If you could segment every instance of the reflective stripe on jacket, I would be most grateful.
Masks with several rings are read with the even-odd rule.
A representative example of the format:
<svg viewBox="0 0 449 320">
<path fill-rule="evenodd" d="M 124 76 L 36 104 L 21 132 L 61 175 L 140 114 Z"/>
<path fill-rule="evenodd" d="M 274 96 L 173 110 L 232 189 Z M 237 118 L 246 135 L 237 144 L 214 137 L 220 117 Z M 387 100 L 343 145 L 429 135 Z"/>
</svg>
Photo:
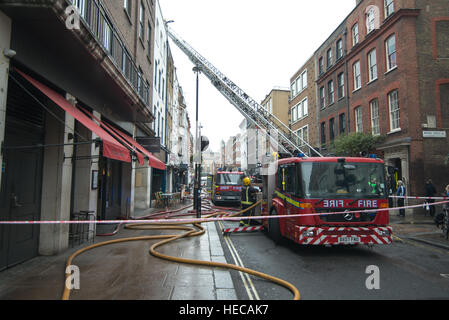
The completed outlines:
<svg viewBox="0 0 449 320">
<path fill-rule="evenodd" d="M 250 192 L 250 186 L 244 186 L 242 189 L 241 205 L 242 204 L 247 205 L 251 205 L 255 202 L 250 200 L 252 200 L 252 198 Z"/>
</svg>

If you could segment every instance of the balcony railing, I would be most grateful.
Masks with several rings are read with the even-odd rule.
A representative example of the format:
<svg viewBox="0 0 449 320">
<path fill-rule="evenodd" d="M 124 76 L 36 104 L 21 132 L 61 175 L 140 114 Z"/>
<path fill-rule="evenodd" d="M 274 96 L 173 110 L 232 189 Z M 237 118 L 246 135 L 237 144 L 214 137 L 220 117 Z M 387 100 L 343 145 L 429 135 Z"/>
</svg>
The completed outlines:
<svg viewBox="0 0 449 320">
<path fill-rule="evenodd" d="M 108 17 L 100 0 L 67 0 L 76 7 L 77 7 L 82 21 L 85 26 L 101 46 L 130 85 L 142 100 L 148 108 L 149 106 L 149 99 L 150 89 L 148 84 L 131 57 L 123 41 Z"/>
</svg>

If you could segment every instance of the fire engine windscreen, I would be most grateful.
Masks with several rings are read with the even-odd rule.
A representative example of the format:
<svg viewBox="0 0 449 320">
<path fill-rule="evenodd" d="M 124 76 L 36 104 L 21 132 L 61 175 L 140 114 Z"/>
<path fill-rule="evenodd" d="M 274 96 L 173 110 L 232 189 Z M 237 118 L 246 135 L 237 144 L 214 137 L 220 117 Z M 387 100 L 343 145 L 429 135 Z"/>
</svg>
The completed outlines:
<svg viewBox="0 0 449 320">
<path fill-rule="evenodd" d="M 233 173 L 217 173 L 216 177 L 216 181 L 215 184 L 218 185 L 242 185 L 243 174 Z"/>
<path fill-rule="evenodd" d="M 335 198 L 342 197 L 347 197 L 349 193 L 353 198 L 382 198 L 386 196 L 384 170 L 384 166 L 378 163 L 330 162 L 308 162 L 298 164 L 300 168 L 298 171 L 300 184 L 298 192 L 306 198 L 327 198 L 331 197 Z"/>
</svg>

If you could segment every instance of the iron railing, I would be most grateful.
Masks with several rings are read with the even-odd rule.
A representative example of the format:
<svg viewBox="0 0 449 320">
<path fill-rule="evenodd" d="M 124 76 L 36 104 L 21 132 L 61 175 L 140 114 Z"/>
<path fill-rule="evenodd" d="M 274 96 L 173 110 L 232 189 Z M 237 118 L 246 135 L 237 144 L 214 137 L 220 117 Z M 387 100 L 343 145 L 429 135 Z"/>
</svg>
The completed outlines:
<svg viewBox="0 0 449 320">
<path fill-rule="evenodd" d="M 114 64 L 148 108 L 149 108 L 150 88 L 141 71 L 140 72 L 115 27 L 109 18 L 100 0 L 67 0 L 78 9 L 82 22 L 106 53 Z"/>
</svg>

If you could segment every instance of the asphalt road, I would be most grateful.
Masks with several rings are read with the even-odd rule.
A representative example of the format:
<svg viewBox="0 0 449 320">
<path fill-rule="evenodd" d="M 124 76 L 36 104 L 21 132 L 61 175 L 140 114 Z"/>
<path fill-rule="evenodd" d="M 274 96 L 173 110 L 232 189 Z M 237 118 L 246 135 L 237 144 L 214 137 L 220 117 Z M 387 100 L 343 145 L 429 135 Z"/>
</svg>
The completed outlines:
<svg viewBox="0 0 449 320">
<path fill-rule="evenodd" d="M 419 243 L 395 241 L 392 245 L 368 247 L 364 246 L 344 247 L 300 246 L 292 242 L 278 246 L 263 232 L 240 234 L 234 233 L 222 238 L 224 251 L 228 262 L 242 264 L 246 267 L 278 277 L 291 283 L 298 289 L 303 300 L 334 300 L 359 299 L 408 300 L 449 299 L 449 266 L 449 251 Z M 263 279 L 232 271 L 232 276 L 239 300 L 288 300 L 294 297 L 288 289 Z"/>
</svg>

